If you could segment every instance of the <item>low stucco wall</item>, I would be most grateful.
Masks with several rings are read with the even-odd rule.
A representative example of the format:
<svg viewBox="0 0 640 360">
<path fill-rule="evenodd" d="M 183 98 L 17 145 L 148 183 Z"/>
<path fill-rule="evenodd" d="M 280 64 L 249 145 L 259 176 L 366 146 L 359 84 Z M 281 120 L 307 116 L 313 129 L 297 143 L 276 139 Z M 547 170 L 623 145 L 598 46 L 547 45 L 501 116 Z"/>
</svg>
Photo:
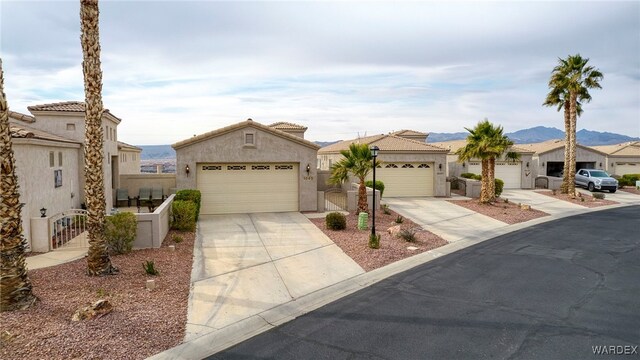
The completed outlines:
<svg viewBox="0 0 640 360">
<path fill-rule="evenodd" d="M 138 196 L 140 188 L 145 187 L 149 188 L 158 187 L 162 187 L 164 196 L 171 194 L 171 191 L 176 188 L 176 174 L 120 174 L 120 189 L 127 189 L 130 197 L 134 197 Z M 116 196 L 116 192 L 114 192 L 114 197 Z"/>
<path fill-rule="evenodd" d="M 357 211 L 358 207 L 358 189 L 359 185 L 353 182 L 352 186 L 352 190 L 347 191 L 347 211 L 352 212 Z M 373 206 L 373 189 L 368 187 L 367 188 L 367 202 L 369 210 L 372 210 Z M 376 209 L 380 209 L 380 191 L 375 189 L 375 203 Z"/>
<path fill-rule="evenodd" d="M 170 228 L 171 212 L 172 205 L 175 195 L 171 195 L 152 213 L 139 213 L 135 214 L 138 222 L 137 229 L 137 235 L 133 247 L 137 249 L 144 248 L 158 248 L 160 247 Z"/>
</svg>

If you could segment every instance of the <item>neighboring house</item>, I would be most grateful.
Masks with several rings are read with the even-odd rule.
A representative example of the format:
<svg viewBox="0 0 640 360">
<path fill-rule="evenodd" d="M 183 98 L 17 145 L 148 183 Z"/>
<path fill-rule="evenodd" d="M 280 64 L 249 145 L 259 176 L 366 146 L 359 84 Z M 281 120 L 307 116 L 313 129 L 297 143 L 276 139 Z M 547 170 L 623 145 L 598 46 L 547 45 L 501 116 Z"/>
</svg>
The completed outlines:
<svg viewBox="0 0 640 360">
<path fill-rule="evenodd" d="M 381 180 L 385 183 L 384 197 L 437 196 L 446 196 L 447 192 L 446 185 L 446 156 L 448 150 L 420 141 L 391 134 L 382 134 L 343 141 L 321 148 L 318 152 L 319 166 L 320 170 L 330 170 L 331 166 L 342 158 L 340 151 L 347 150 L 352 143 L 366 144 L 370 147 L 379 146 L 379 152 L 378 159 L 383 162 L 376 170 L 376 180 Z M 412 132 L 409 136 L 416 136 Z"/>
<path fill-rule="evenodd" d="M 260 212 L 308 211 L 317 211 L 317 184 L 315 163 L 319 146 L 303 138 L 305 127 L 293 124 L 277 123 L 271 127 L 249 120 L 186 139 L 172 145 L 176 152 L 176 181 L 178 189 L 199 189 L 201 193 L 201 214 L 247 213 Z"/>
<path fill-rule="evenodd" d="M 564 162 L 565 145 L 564 140 L 559 139 L 555 139 L 539 143 L 527 144 L 517 144 L 517 146 L 534 152 L 533 159 L 533 164 L 534 176 L 545 176 L 562 177 Z M 604 169 L 606 161 L 606 154 L 602 152 L 589 147 L 577 144 L 576 155 L 576 171 L 582 168 L 593 169 Z"/>
<path fill-rule="evenodd" d="M 509 152 L 513 151 L 519 154 L 520 158 L 516 161 L 504 159 L 506 158 L 497 159 L 495 170 L 495 177 L 504 181 L 504 189 L 531 189 L 534 185 L 533 164 L 532 157 L 534 152 L 530 150 L 515 145 L 506 150 Z M 463 173 L 468 173 L 481 174 L 481 163 L 479 159 L 463 162 L 458 162 L 458 155 L 455 154 L 457 150 L 467 145 L 466 140 L 454 140 L 452 141 L 430 143 L 433 145 L 443 148 L 448 149 L 447 160 L 448 176 L 454 176 L 458 177 Z"/>
<path fill-rule="evenodd" d="M 393 132 L 390 134 L 393 135 L 409 139 L 414 140 L 421 142 L 426 142 L 429 134 L 427 133 L 422 132 L 413 130 L 401 130 Z"/>
<path fill-rule="evenodd" d="M 597 146 L 591 146 L 591 148 L 606 154 L 606 164 L 605 169 L 611 174 L 619 175 L 621 176 L 627 174 L 640 174 L 640 141 L 635 141 L 633 142 L 627 142 L 613 145 Z"/>
<path fill-rule="evenodd" d="M 286 132 L 287 133 L 297 136 L 304 139 L 304 134 L 308 128 L 304 126 L 287 122 L 275 122 L 277 123 L 270 124 L 269 127 Z"/>
<path fill-rule="evenodd" d="M 141 148 L 118 141 L 118 153 L 119 161 L 118 170 L 119 174 L 141 174 L 141 166 L 140 157 L 142 150 Z"/>
</svg>

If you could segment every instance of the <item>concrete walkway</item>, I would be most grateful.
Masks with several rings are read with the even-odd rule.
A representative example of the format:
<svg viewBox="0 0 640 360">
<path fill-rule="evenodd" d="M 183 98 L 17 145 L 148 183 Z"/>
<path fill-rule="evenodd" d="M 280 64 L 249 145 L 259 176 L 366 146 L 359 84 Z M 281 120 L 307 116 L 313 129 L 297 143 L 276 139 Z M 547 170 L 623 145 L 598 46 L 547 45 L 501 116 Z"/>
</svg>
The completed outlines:
<svg viewBox="0 0 640 360">
<path fill-rule="evenodd" d="M 78 249 L 64 249 L 56 250 L 38 255 L 30 256 L 26 258 L 26 265 L 28 270 L 33 270 L 53 266 L 59 265 L 73 261 L 85 257 L 87 253 L 88 248 L 80 248 Z"/>
<path fill-rule="evenodd" d="M 194 255 L 188 313 L 186 341 L 192 340 L 241 321 L 329 286 L 363 273 L 363 269 L 348 256 L 301 213 L 284 213 L 239 214 L 200 217 Z"/>
</svg>

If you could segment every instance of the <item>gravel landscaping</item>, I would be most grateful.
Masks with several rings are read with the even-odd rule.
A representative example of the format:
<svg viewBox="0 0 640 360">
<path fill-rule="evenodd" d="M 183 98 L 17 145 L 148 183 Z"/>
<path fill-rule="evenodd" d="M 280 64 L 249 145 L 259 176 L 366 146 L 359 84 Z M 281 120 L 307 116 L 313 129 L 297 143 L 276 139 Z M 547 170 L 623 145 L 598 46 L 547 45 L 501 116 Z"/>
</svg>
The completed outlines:
<svg viewBox="0 0 640 360">
<path fill-rule="evenodd" d="M 0 313 L 1 332 L 0 349 L 0 359 L 142 359 L 177 345 L 184 339 L 195 234 L 170 231 L 161 248 L 136 250 L 129 254 L 111 256 L 112 262 L 121 271 L 118 275 L 102 277 L 89 277 L 85 275 L 86 260 L 82 259 L 58 266 L 29 271 L 34 293 L 39 299 L 36 305 L 26 310 Z M 113 305 L 113 311 L 99 318 L 72 323 L 71 316 L 79 308 L 90 304 L 100 299 L 106 299 Z M 147 276 L 142 265 L 146 260 L 153 260 L 160 273 L 156 276 Z M 156 279 L 156 288 L 150 291 L 145 288 L 146 279 Z M 172 241 L 173 234 L 180 234 L 185 240 L 177 244 Z M 176 250 L 170 250 L 169 245 L 175 245 Z"/>
<path fill-rule="evenodd" d="M 376 232 L 381 236 L 379 249 L 372 249 L 368 247 L 368 242 L 370 233 L 371 219 L 369 219 L 369 230 L 357 230 L 358 217 L 355 213 L 347 215 L 347 226 L 345 230 L 330 230 L 326 228 L 324 217 L 310 220 L 320 229 L 349 256 L 367 272 L 399 260 L 448 244 L 444 239 L 426 230 L 422 229 L 410 220 L 403 217 L 402 225 L 395 222 L 399 215 L 390 210 L 388 215 L 379 210 L 376 214 Z M 415 229 L 416 241 L 411 243 L 388 233 L 387 229 L 398 225 L 406 229 Z M 408 247 L 418 248 L 410 251 Z"/>
<path fill-rule="evenodd" d="M 622 188 L 619 188 L 618 191 L 622 191 L 635 194 L 640 195 L 640 190 L 634 187 L 626 187 Z"/>
<path fill-rule="evenodd" d="M 531 208 L 527 209 L 523 209 L 518 203 L 506 202 L 501 198 L 497 198 L 496 202 L 489 204 L 481 204 L 477 199 L 467 200 L 446 200 L 449 202 L 463 207 L 481 214 L 509 224 L 514 224 L 531 220 L 537 218 L 550 215 L 542 211 Z"/>
<path fill-rule="evenodd" d="M 590 208 L 609 205 L 618 204 L 617 202 L 610 200 L 606 199 L 597 199 L 591 196 L 583 194 L 581 197 L 570 198 L 568 194 L 561 194 L 560 191 L 556 191 L 555 196 L 552 191 L 535 191 L 546 196 L 547 196 L 566 201 L 579 205 Z"/>
</svg>

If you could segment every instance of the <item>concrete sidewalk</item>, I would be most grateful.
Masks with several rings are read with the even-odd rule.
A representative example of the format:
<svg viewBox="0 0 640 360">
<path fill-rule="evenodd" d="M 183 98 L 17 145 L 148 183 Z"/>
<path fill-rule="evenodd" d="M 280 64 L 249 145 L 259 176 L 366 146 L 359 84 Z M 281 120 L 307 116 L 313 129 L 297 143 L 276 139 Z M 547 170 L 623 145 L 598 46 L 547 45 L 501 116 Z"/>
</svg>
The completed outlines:
<svg viewBox="0 0 640 360">
<path fill-rule="evenodd" d="M 83 258 L 86 256 L 88 248 L 79 248 L 77 249 L 64 249 L 56 250 L 38 255 L 30 256 L 26 258 L 26 265 L 28 270 L 34 270 L 47 267 L 59 265 Z"/>
</svg>

